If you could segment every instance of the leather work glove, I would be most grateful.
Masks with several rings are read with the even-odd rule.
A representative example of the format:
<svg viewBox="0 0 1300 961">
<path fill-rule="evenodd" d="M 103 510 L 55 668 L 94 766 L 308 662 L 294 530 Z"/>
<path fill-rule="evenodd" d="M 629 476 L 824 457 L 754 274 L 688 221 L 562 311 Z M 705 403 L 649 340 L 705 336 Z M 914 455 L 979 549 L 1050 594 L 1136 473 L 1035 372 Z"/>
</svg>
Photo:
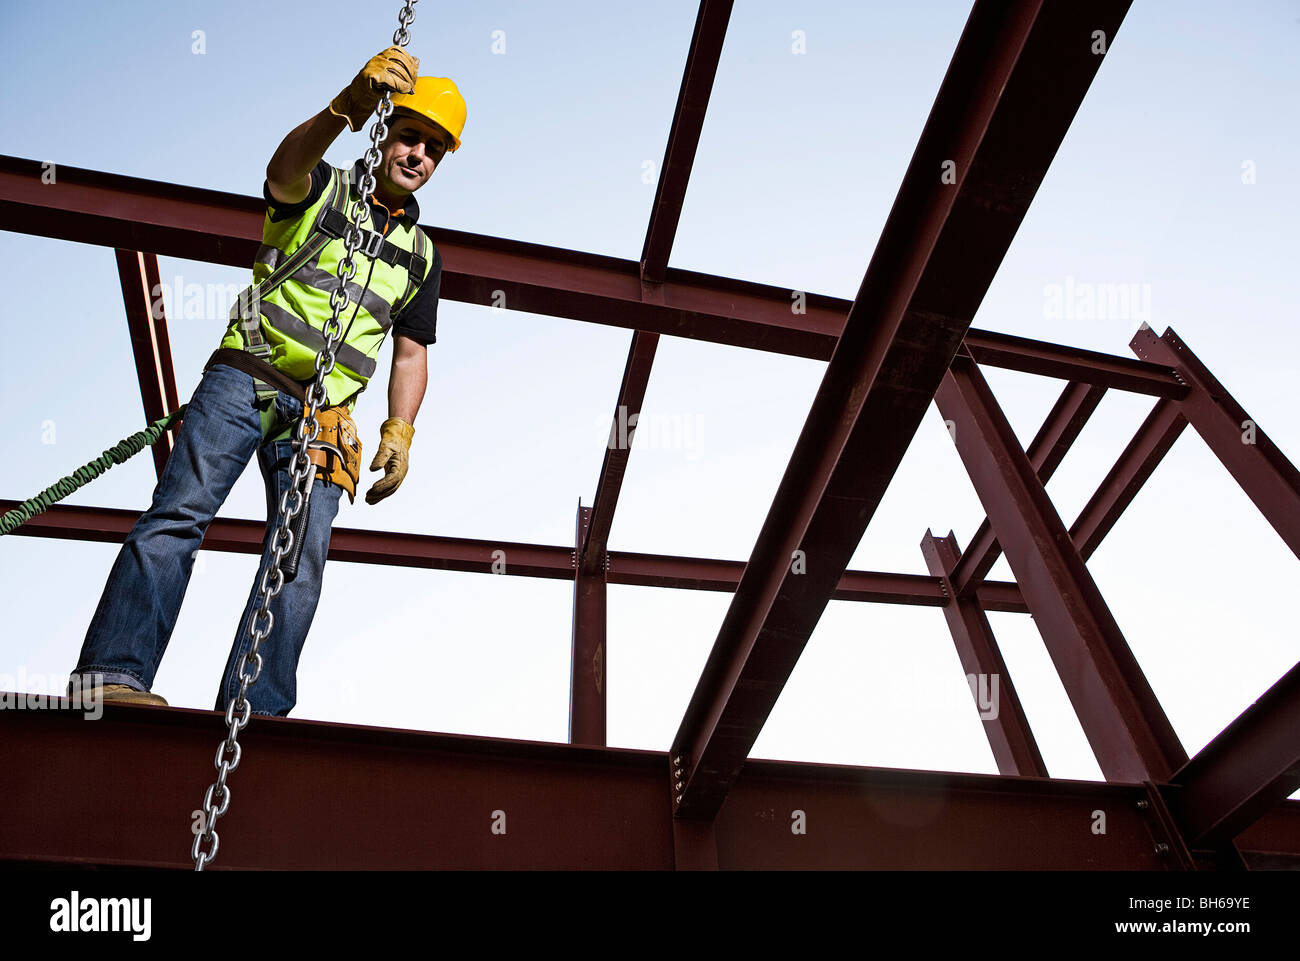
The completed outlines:
<svg viewBox="0 0 1300 961">
<path fill-rule="evenodd" d="M 381 86 L 402 94 L 413 94 L 420 61 L 409 54 L 400 46 L 393 45 L 369 60 L 348 86 L 341 91 L 329 105 L 330 112 L 345 119 L 353 132 L 360 130 L 375 111 L 382 97 Z"/>
<path fill-rule="evenodd" d="M 399 418 L 391 417 L 380 426 L 381 437 L 379 447 L 369 469 L 373 471 L 383 469 L 386 473 L 365 494 L 366 503 L 373 505 L 393 493 L 402 482 L 408 470 L 409 450 L 414 431 L 414 426 Z"/>
</svg>

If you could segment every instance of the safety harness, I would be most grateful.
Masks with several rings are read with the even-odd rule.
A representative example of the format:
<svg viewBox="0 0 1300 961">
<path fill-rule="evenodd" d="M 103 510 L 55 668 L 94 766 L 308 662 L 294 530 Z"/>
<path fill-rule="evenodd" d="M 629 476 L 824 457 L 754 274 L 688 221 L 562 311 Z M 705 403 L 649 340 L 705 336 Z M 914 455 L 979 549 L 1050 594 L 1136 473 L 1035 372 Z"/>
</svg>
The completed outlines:
<svg viewBox="0 0 1300 961">
<path fill-rule="evenodd" d="M 304 268 L 314 267 L 325 247 L 333 240 L 342 238 L 350 222 L 344 212 L 351 190 L 351 172 L 332 168 L 328 199 L 320 209 L 307 239 L 287 258 L 276 248 L 263 244 L 255 259 L 272 266 L 272 271 L 263 281 L 242 291 L 231 310 L 230 320 L 237 320 L 245 349 L 218 348 L 209 359 L 204 370 L 222 363 L 252 375 L 257 406 L 265 411 L 263 444 L 272 440 L 289 424 L 278 420 L 274 401 L 280 390 L 296 398 L 306 407 L 305 385 L 270 364 L 272 349 L 261 332 L 261 300 Z M 316 441 L 309 443 L 308 459 L 318 467 L 316 476 L 341 486 L 354 503 L 356 487 L 359 481 L 361 442 L 345 402 L 319 410 L 316 416 L 320 427 Z M 361 235 L 360 254 L 407 271 L 407 286 L 399 302 L 399 311 L 407 306 L 424 279 L 428 264 L 425 254 L 425 235 L 417 228 L 413 235 L 414 250 L 406 251 L 375 231 L 359 228 Z M 369 287 L 369 278 L 357 301 L 361 301 Z M 347 345 L 340 345 L 341 354 Z"/>
<path fill-rule="evenodd" d="M 241 292 L 231 310 L 230 320 L 238 319 L 246 350 L 268 367 L 272 349 L 262 336 L 260 301 L 306 264 L 315 263 L 333 236 L 320 230 L 324 212 L 345 205 L 349 175 L 345 172 L 340 183 L 339 171 L 332 169 L 329 198 L 318 215 L 310 236 L 288 257 L 277 265 L 261 283 L 247 288 Z M 272 383 L 254 374 L 256 396 L 259 406 L 275 398 L 278 388 Z M 257 259 L 273 256 L 275 251 L 264 246 L 257 253 Z"/>
<path fill-rule="evenodd" d="M 403 298 L 404 304 L 423 280 L 427 264 L 425 256 L 425 239 L 422 232 L 417 232 L 414 237 L 415 251 L 407 251 L 385 239 L 384 235 L 374 231 L 362 229 L 362 245 L 359 252 L 392 266 L 401 267 L 407 270 L 411 281 Z M 347 218 L 342 211 L 333 207 L 329 207 L 324 210 L 319 222 L 319 229 L 323 231 L 332 239 L 342 237 L 348 224 Z M 349 172 L 344 178 L 351 178 Z"/>
<path fill-rule="evenodd" d="M 273 265 L 272 272 L 259 284 L 251 286 L 241 292 L 230 312 L 230 320 L 238 322 L 245 350 L 270 368 L 272 349 L 261 333 L 261 301 L 304 267 L 314 267 L 325 247 L 333 240 L 343 238 L 349 222 L 345 212 L 351 188 L 351 172 L 332 168 L 328 199 L 318 213 L 309 236 L 291 255 L 280 261 L 281 251 L 263 244 L 255 259 Z M 358 251 L 371 259 L 407 270 L 407 285 L 399 304 L 399 312 L 407 306 L 424 280 L 428 264 L 425 235 L 417 227 L 413 236 L 414 251 L 404 250 L 375 231 L 359 227 L 362 241 Z M 259 406 L 273 399 L 278 389 L 273 379 L 253 373 L 255 390 Z M 339 354 L 346 355 L 347 345 L 340 345 Z"/>
</svg>

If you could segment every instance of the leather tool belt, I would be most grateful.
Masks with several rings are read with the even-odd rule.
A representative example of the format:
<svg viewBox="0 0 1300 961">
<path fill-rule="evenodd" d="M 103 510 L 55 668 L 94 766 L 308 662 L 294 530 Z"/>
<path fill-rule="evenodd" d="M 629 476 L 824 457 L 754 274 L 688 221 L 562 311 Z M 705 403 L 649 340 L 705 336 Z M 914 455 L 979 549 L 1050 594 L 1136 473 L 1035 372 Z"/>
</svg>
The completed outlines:
<svg viewBox="0 0 1300 961">
<path fill-rule="evenodd" d="M 354 503 L 356 486 L 359 480 L 362 447 L 355 424 L 344 405 L 320 409 L 316 415 L 319 428 L 317 439 L 309 444 L 307 455 L 310 461 L 317 465 L 316 477 L 337 484 L 349 494 L 350 503 Z"/>
</svg>

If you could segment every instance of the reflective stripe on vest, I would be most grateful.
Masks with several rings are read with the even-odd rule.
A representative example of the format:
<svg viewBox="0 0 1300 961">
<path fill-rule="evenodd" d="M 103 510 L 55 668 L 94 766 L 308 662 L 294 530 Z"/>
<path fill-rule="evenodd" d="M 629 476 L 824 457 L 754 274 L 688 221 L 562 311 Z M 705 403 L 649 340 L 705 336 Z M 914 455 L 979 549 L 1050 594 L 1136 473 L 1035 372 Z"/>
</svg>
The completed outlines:
<svg viewBox="0 0 1300 961">
<path fill-rule="evenodd" d="M 325 338 L 322 331 L 308 324 L 295 314 L 273 303 L 263 302 L 261 308 L 263 314 L 277 330 L 309 346 L 316 354 L 325 346 Z M 372 376 L 376 367 L 376 361 L 348 344 L 344 343 L 336 345 L 335 354 L 337 361 L 368 379 Z"/>
</svg>

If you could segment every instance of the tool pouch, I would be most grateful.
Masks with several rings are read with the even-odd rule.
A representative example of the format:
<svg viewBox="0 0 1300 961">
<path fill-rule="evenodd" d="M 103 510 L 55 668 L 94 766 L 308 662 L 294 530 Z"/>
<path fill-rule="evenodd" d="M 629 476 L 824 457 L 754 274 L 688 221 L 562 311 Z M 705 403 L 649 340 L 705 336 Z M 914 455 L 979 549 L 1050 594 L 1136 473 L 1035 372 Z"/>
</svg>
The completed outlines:
<svg viewBox="0 0 1300 961">
<path fill-rule="evenodd" d="M 349 494 L 350 503 L 354 503 L 356 487 L 359 481 L 362 445 L 354 422 L 345 406 L 340 405 L 319 410 L 316 415 L 319 428 L 317 439 L 309 444 L 308 453 L 309 461 L 317 465 L 316 477 L 340 486 Z"/>
</svg>

